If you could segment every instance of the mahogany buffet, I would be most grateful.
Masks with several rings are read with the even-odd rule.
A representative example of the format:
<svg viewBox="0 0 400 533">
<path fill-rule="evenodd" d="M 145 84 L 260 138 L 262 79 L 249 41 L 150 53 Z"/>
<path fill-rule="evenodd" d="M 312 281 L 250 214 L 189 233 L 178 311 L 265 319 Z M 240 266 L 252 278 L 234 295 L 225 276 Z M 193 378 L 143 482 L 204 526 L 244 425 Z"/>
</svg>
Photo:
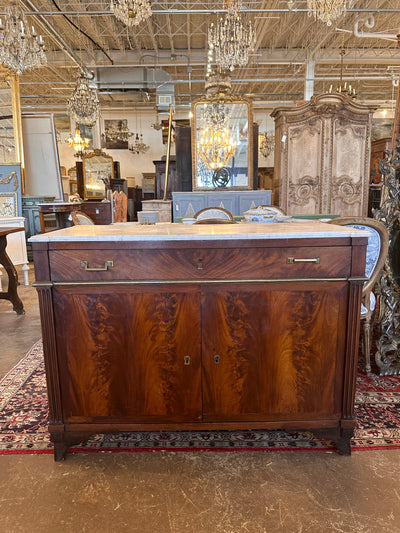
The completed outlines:
<svg viewBox="0 0 400 533">
<path fill-rule="evenodd" d="M 353 413 L 361 295 L 364 277 L 367 232 L 312 221 L 300 223 L 215 225 L 158 224 L 151 226 L 130 224 L 103 226 L 77 226 L 31 237 L 41 317 L 50 411 L 49 429 L 56 461 L 64 458 L 70 446 L 98 433 L 154 430 L 273 429 L 306 430 L 334 439 L 341 454 L 350 454 L 350 441 L 355 423 Z"/>
</svg>

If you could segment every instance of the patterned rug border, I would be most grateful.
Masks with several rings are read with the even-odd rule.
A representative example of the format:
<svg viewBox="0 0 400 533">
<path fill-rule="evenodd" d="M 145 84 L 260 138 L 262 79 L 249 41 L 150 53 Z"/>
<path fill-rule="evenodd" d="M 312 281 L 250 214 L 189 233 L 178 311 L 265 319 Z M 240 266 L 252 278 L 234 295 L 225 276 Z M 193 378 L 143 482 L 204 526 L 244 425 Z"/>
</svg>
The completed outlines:
<svg viewBox="0 0 400 533">
<path fill-rule="evenodd" d="M 274 439 L 264 437 L 265 446 L 257 446 L 257 438 L 247 443 L 246 447 L 230 445 L 223 432 L 209 432 L 201 431 L 185 432 L 183 444 L 197 439 L 190 438 L 197 433 L 211 433 L 216 436 L 215 443 L 227 441 L 227 446 L 213 446 L 214 440 L 208 445 L 175 446 L 175 440 L 164 446 L 165 439 L 161 432 L 148 432 L 145 439 L 140 438 L 136 443 L 134 438 L 129 438 L 129 434 L 119 434 L 119 438 L 110 444 L 107 440 L 113 438 L 112 434 L 107 436 L 95 435 L 84 445 L 71 447 L 69 451 L 73 453 L 141 453 L 145 452 L 160 453 L 195 452 L 263 452 L 267 453 L 278 452 L 315 452 L 336 453 L 336 447 L 332 442 L 314 438 L 308 439 L 307 432 L 300 433 L 294 432 L 290 433 L 280 432 L 283 436 L 287 435 L 286 440 L 279 440 L 278 429 L 275 434 L 278 438 Z M 27 454 L 53 454 L 53 448 L 46 426 L 38 425 L 38 431 L 18 430 L 18 414 L 23 421 L 26 411 L 22 411 L 15 416 L 17 429 L 10 433 L 1 429 L 2 420 L 0 417 L 0 455 Z M 0 382 L 0 413 L 34 374 L 43 362 L 42 349 L 42 342 L 40 339 L 15 366 L 8 372 Z M 351 447 L 352 452 L 363 451 L 400 449 L 400 426 L 396 417 L 394 426 L 392 416 L 391 425 L 378 427 L 356 428 Z M 382 405 L 379 401 L 383 396 L 389 406 L 397 412 L 400 400 L 400 382 L 398 377 L 391 381 L 384 382 L 382 377 L 372 376 L 361 376 L 358 380 L 361 385 L 357 392 L 358 399 L 364 401 L 369 398 L 368 391 L 372 390 L 374 395 L 367 404 L 361 403 L 360 408 Z M 149 444 L 145 446 L 135 446 L 147 440 Z M 271 441 L 276 442 L 274 446 L 267 446 Z M 367 408 L 363 415 L 367 416 L 369 412 Z M 298 442 L 299 446 L 293 445 L 292 442 Z M 160 443 L 155 441 L 160 437 Z M 227 435 L 235 432 L 226 432 Z"/>
</svg>

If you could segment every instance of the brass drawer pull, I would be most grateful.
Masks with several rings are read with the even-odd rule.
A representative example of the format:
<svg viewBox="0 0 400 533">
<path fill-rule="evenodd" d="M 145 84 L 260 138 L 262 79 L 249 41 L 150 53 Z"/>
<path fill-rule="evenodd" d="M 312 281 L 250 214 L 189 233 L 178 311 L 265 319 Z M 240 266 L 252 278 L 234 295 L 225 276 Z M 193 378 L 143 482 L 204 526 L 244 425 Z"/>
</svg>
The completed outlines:
<svg viewBox="0 0 400 533">
<path fill-rule="evenodd" d="M 88 261 L 84 260 L 82 260 L 81 263 L 81 267 L 86 271 L 107 271 L 109 267 L 110 268 L 114 266 L 114 265 L 112 260 L 105 261 L 104 267 L 89 267 L 88 265 Z"/>
<path fill-rule="evenodd" d="M 288 257 L 287 260 L 287 264 L 291 264 L 298 263 L 302 262 L 319 264 L 320 263 L 320 259 L 319 257 L 311 258 L 302 258 L 298 259 L 293 257 Z"/>
</svg>

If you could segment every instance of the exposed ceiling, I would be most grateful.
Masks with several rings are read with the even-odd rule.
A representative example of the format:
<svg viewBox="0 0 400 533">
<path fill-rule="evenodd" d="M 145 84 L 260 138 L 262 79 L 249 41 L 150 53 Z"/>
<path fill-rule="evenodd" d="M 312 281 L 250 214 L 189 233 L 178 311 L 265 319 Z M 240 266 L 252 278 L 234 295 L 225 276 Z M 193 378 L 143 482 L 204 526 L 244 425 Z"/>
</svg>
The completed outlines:
<svg viewBox="0 0 400 533">
<path fill-rule="evenodd" d="M 203 95 L 206 71 L 208 26 L 224 8 L 222 0 L 153 1 L 152 6 L 153 14 L 147 22 L 128 29 L 111 14 L 108 0 L 20 0 L 21 5 L 45 40 L 48 66 L 22 74 L 20 81 L 22 111 L 43 110 L 64 110 L 74 87 L 80 63 L 93 72 L 96 80 L 104 78 L 100 99 L 102 107 L 148 106 L 155 108 L 157 92 L 170 85 L 175 95 L 175 108 L 184 107 Z M 252 98 L 258 107 L 271 108 L 278 105 L 304 100 L 307 79 L 309 92 L 317 94 L 328 90 L 331 83 L 335 89 L 340 77 L 340 49 L 344 48 L 343 80 L 351 83 L 357 89 L 359 102 L 383 104 L 392 102 L 396 96 L 400 69 L 400 51 L 396 38 L 400 25 L 400 0 L 354 0 L 351 9 L 330 27 L 307 15 L 307 0 L 294 0 L 293 9 L 289 9 L 287 0 L 244 0 L 244 10 L 255 24 L 257 39 L 256 49 L 247 67 L 233 70 L 232 83 L 235 93 Z M 3 1 L 0 7 L 2 14 L 9 0 Z"/>
</svg>

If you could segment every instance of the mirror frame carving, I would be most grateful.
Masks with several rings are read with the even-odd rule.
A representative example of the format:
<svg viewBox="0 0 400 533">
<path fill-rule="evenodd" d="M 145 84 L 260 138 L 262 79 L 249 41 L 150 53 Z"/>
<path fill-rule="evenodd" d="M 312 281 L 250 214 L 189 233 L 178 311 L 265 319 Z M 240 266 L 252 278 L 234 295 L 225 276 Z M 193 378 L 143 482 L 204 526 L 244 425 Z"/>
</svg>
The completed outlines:
<svg viewBox="0 0 400 533">
<path fill-rule="evenodd" d="M 84 200 L 101 200 L 106 198 L 107 190 L 111 185 L 111 180 L 114 179 L 114 162 L 112 157 L 99 149 L 95 149 L 94 151 L 87 154 L 82 157 L 83 188 L 84 190 Z M 104 183 L 104 189 L 103 194 L 95 195 L 88 195 L 88 191 L 87 184 L 89 182 L 90 176 L 88 172 L 88 162 L 95 157 L 100 157 L 104 159 L 104 163 L 109 162 L 108 184 Z"/>
<path fill-rule="evenodd" d="M 252 190 L 254 182 L 253 169 L 253 109 L 251 101 L 237 97 L 232 97 L 228 95 L 220 95 L 213 98 L 202 98 L 192 103 L 191 112 L 192 110 L 192 119 L 191 123 L 192 127 L 191 145 L 192 155 L 192 191 L 202 191 L 247 190 Z M 197 126 L 198 118 L 196 108 L 205 104 L 227 104 L 225 105 L 239 104 L 247 106 L 248 133 L 247 138 L 248 143 L 247 152 L 247 177 L 248 175 L 247 185 L 240 186 L 218 187 L 212 187 L 199 186 L 197 182 L 197 168 L 198 164 L 197 137 L 198 128 Z"/>
</svg>

